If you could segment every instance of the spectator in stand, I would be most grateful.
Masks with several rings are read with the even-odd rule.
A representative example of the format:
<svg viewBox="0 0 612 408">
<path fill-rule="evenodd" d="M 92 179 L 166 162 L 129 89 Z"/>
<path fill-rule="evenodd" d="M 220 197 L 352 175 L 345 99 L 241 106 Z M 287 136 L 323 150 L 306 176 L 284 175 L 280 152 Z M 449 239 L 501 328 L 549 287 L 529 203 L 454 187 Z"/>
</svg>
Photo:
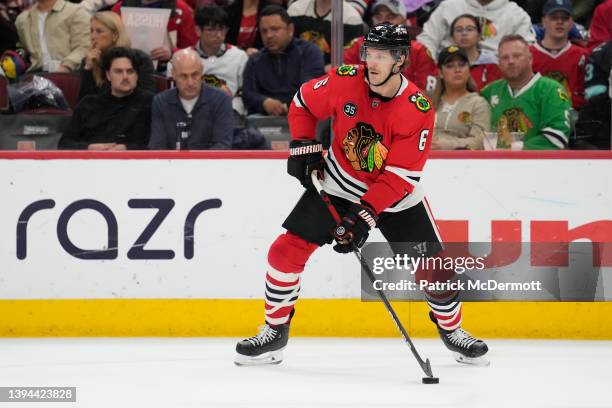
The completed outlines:
<svg viewBox="0 0 612 408">
<path fill-rule="evenodd" d="M 573 5 L 572 16 L 575 23 L 583 27 L 588 27 L 596 5 L 606 0 L 573 0 Z M 526 11 L 531 18 L 533 25 L 538 24 L 541 22 L 543 15 L 542 10 L 547 0 L 514 0 L 518 5 Z M 570 39 L 571 37 L 571 31 L 570 33 Z"/>
<path fill-rule="evenodd" d="M 589 29 L 589 38 L 588 47 L 592 49 L 608 41 L 612 40 L 612 0 L 608 0 L 596 7 Z"/>
<path fill-rule="evenodd" d="M 484 132 L 489 131 L 490 127 L 490 107 L 486 100 L 479 95 L 474 81 L 470 74 L 470 67 L 468 57 L 464 50 L 453 45 L 441 51 L 439 58 L 440 76 L 431 99 L 436 111 L 436 116 L 431 149 L 440 149 L 447 150 L 462 149 L 479 150 L 483 149 Z"/>
<path fill-rule="evenodd" d="M 105 11 L 94 14 L 90 21 L 90 28 L 91 46 L 80 67 L 81 82 L 80 87 L 79 100 L 88 95 L 96 94 L 104 87 L 109 86 L 102 68 L 101 58 L 104 52 L 113 47 L 130 47 L 130 42 L 120 17 L 111 11 Z M 141 50 L 133 49 L 132 54 L 137 65 L 138 77 L 137 87 L 152 93 L 156 93 L 156 87 L 152 77 L 153 71 L 153 65 L 148 55 Z"/>
<path fill-rule="evenodd" d="M 585 96 L 587 100 L 604 93 L 608 92 L 612 61 L 612 40 L 595 48 L 592 53 L 587 62 L 585 82 Z"/>
<path fill-rule="evenodd" d="M 268 5 L 274 3 L 273 1 L 263 0 L 236 0 L 226 8 L 228 15 L 229 29 L 227 35 L 227 42 L 237 46 L 245 51 L 248 56 L 252 55 L 262 47 L 262 40 L 257 26 L 261 10 Z"/>
<path fill-rule="evenodd" d="M 294 26 L 290 17 L 285 9 L 277 5 L 270 5 L 262 10 L 259 25 L 264 47 L 249 58 L 244 74 L 243 99 L 249 114 L 260 114 L 278 116 L 286 116 L 288 112 L 288 107 L 301 84 L 324 74 L 322 53 L 314 44 L 294 37 Z"/>
<path fill-rule="evenodd" d="M 502 76 L 498 66 L 498 60 L 496 54 L 487 50 L 483 50 L 480 46 L 480 39 L 482 34 L 482 30 L 479 19 L 472 15 L 464 14 L 456 18 L 451 24 L 451 33 L 453 41 L 458 47 L 462 49 L 468 57 L 470 65 L 470 71 L 478 90 L 482 89 L 489 83 L 501 78 Z"/>
<path fill-rule="evenodd" d="M 529 43 L 519 35 L 510 35 L 502 38 L 499 45 L 499 64 L 504 78 L 488 85 L 480 93 L 491 104 L 491 128 L 496 129 L 500 141 L 509 146 L 512 140 L 511 132 L 522 132 L 524 136 L 524 149 L 562 149 L 567 147 L 570 129 L 570 98 L 565 88 L 556 81 L 533 72 L 532 67 L 532 58 L 529 48 Z"/>
<path fill-rule="evenodd" d="M 133 7 L 156 8 L 170 9 L 171 13 L 167 28 L 168 33 L 167 44 L 158 47 L 150 51 L 150 56 L 152 60 L 157 60 L 164 63 L 170 60 L 172 53 L 179 49 L 193 46 L 198 41 L 198 37 L 195 27 L 192 9 L 182 0 L 124 0 L 115 4 L 111 10 L 119 15 L 121 7 Z"/>
<path fill-rule="evenodd" d="M 439 50 L 452 44 L 451 27 L 452 22 L 459 16 L 469 14 L 476 16 L 480 21 L 480 25 L 482 29 L 481 49 L 497 53 L 499 40 L 504 36 L 510 34 L 517 34 L 522 36 L 527 42 L 531 43 L 535 41 L 535 37 L 532 28 L 531 20 L 528 14 L 515 3 L 508 0 L 445 0 L 437 7 L 423 27 L 423 32 L 416 38 L 422 43 L 437 57 Z"/>
<path fill-rule="evenodd" d="M 195 50 L 188 48 L 176 52 L 172 59 L 172 76 L 176 84 L 176 88 L 170 89 L 155 95 L 153 102 L 151 133 L 148 149 L 164 150 L 168 149 L 193 150 L 218 150 L 231 149 L 233 140 L 233 113 L 230 96 L 218 89 L 203 83 L 202 78 L 204 70 L 201 58 Z"/>
<path fill-rule="evenodd" d="M 195 48 L 202 60 L 204 67 L 204 82 L 222 89 L 232 97 L 232 106 L 238 114 L 245 116 L 246 112 L 240 93 L 242 88 L 244 71 L 248 58 L 246 52 L 237 47 L 225 42 L 228 29 L 228 15 L 220 6 L 211 5 L 201 7 L 197 12 L 195 17 L 196 27 L 201 37 Z"/>
<path fill-rule="evenodd" d="M 573 24 L 571 13 L 571 0 L 549 0 L 544 4 L 542 23 L 545 30 L 544 38 L 530 47 L 533 58 L 533 70 L 558 81 L 563 84 L 571 96 L 573 108 L 579 111 L 584 102 L 584 83 L 588 50 L 573 44 L 569 41 L 568 34 Z"/>
<path fill-rule="evenodd" d="M 323 53 L 324 57 L 326 71 L 330 69 L 331 55 L 331 14 L 332 0 L 297 0 L 288 7 L 288 12 L 292 19 L 295 26 L 295 35 L 302 39 L 313 43 L 317 45 Z M 360 15 L 354 7 L 343 1 L 343 23 L 344 45 L 348 45 L 354 39 L 363 34 L 363 21 Z"/>
<path fill-rule="evenodd" d="M 30 66 L 27 71 L 68 72 L 76 70 L 87 52 L 90 40 L 89 35 L 89 16 L 81 7 L 63 0 L 39 0 L 35 5 L 19 14 L 15 23 L 21 44 L 28 52 L 30 56 Z"/>
<path fill-rule="evenodd" d="M 121 47 L 114 47 L 103 54 L 102 64 L 106 77 L 110 84 L 109 89 L 95 95 L 90 95 L 81 100 L 75 109 L 69 125 L 59 143 L 59 149 L 117 150 L 136 149 L 144 149 L 147 144 L 150 130 L 152 93 L 137 88 L 138 74 L 138 63 L 133 50 Z"/>
<path fill-rule="evenodd" d="M 433 90 L 436 80 L 438 69 L 435 62 L 426 48 L 417 41 L 413 40 L 410 47 L 409 62 L 403 73 L 409 80 L 413 82 L 420 88 L 424 90 Z M 374 3 L 372 11 L 372 23 L 374 26 L 385 22 L 392 24 L 406 24 L 406 10 L 402 0 L 379 0 Z M 364 36 L 360 36 L 354 40 L 345 48 L 343 58 L 345 64 L 355 65 L 362 64 L 360 57 L 360 51 L 364 41 Z"/>
</svg>

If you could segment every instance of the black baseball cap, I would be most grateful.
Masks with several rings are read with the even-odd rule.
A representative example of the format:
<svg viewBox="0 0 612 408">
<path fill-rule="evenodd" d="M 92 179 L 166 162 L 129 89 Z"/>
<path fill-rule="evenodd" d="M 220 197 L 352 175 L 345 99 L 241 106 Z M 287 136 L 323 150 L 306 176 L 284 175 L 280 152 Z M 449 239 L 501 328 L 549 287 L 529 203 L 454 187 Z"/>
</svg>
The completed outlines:
<svg viewBox="0 0 612 408">
<path fill-rule="evenodd" d="M 438 57 L 438 66 L 441 66 L 445 64 L 455 57 L 458 57 L 469 63 L 469 60 L 464 50 L 455 45 L 451 45 L 441 50 Z"/>
<path fill-rule="evenodd" d="M 547 16 L 552 13 L 558 11 L 563 11 L 571 15 L 573 7 L 571 0 L 548 0 L 545 4 L 543 8 L 543 15 Z"/>
</svg>

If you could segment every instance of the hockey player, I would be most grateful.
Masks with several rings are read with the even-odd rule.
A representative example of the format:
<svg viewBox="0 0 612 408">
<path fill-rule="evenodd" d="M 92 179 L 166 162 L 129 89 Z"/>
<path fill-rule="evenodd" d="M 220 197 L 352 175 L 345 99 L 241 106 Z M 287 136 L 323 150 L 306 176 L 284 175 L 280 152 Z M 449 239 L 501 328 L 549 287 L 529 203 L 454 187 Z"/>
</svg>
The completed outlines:
<svg viewBox="0 0 612 408">
<path fill-rule="evenodd" d="M 409 59 L 410 39 L 405 26 L 384 23 L 373 27 L 366 36 L 361 53 L 364 67 L 346 65 L 301 85 L 290 106 L 289 121 L 292 139 L 287 173 L 299 179 L 306 190 L 282 226 L 288 230 L 271 245 L 268 256 L 269 266 L 266 276 L 265 323 L 257 335 L 240 341 L 236 346 L 238 366 L 282 362 L 282 349 L 287 345 L 290 323 L 300 288 L 300 276 L 311 254 L 320 246 L 337 241 L 334 250 L 341 253 L 351 253 L 353 244 L 360 248 L 367 239 L 370 229 L 378 227 L 389 242 L 419 242 L 440 243 L 440 237 L 425 201 L 419 180 L 430 149 L 435 113 L 429 100 L 400 73 Z M 455 294 L 444 299 L 427 296 L 431 310 L 430 317 L 436 323 L 441 339 L 460 362 L 474 363 L 488 351 L 486 344 L 461 328 L 461 303 Z M 335 224 L 326 207 L 312 185 L 310 175 L 315 170 L 324 170 L 322 184 L 342 218 L 345 234 L 332 236 Z M 321 144 L 315 140 L 316 121 L 334 117 L 333 126 L 335 137 L 327 155 L 323 157 Z"/>
</svg>

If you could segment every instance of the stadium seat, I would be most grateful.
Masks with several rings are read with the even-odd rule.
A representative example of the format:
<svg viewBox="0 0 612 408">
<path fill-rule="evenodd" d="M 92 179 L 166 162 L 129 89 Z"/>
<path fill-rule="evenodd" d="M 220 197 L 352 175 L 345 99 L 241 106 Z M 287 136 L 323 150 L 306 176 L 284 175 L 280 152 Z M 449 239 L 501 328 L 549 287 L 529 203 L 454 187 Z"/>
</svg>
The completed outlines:
<svg viewBox="0 0 612 408">
<path fill-rule="evenodd" d="M 172 86 L 172 79 L 166 77 L 166 76 L 155 74 L 153 74 L 152 76 L 155 84 L 156 85 L 157 93 L 162 92 L 171 88 Z"/>
<path fill-rule="evenodd" d="M 7 112 L 9 109 L 8 87 L 8 81 L 6 77 L 0 75 L 0 112 Z"/>
</svg>

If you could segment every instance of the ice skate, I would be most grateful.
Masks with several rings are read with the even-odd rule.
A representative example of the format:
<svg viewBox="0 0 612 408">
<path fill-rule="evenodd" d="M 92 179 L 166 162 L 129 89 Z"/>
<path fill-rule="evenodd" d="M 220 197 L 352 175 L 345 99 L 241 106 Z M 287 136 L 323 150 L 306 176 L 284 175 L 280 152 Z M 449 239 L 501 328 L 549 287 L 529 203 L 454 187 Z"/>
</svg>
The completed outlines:
<svg viewBox="0 0 612 408">
<path fill-rule="evenodd" d="M 484 341 L 475 338 L 468 332 L 459 327 L 453 331 L 449 331 L 442 329 L 438 325 L 438 330 L 440 337 L 447 348 L 452 351 L 456 361 L 460 363 L 481 366 L 486 366 L 490 365 L 489 359 L 483 356 L 488 352 L 488 347 Z M 430 311 L 430 318 L 437 326 L 437 321 Z"/>
<path fill-rule="evenodd" d="M 283 350 L 288 341 L 289 331 L 289 324 L 285 324 L 276 326 L 272 326 L 265 324 L 259 328 L 259 333 L 253 337 L 247 338 L 237 343 L 236 348 L 237 355 L 234 361 L 236 365 L 243 366 L 253 366 L 273 364 L 280 364 L 283 359 Z"/>
</svg>

